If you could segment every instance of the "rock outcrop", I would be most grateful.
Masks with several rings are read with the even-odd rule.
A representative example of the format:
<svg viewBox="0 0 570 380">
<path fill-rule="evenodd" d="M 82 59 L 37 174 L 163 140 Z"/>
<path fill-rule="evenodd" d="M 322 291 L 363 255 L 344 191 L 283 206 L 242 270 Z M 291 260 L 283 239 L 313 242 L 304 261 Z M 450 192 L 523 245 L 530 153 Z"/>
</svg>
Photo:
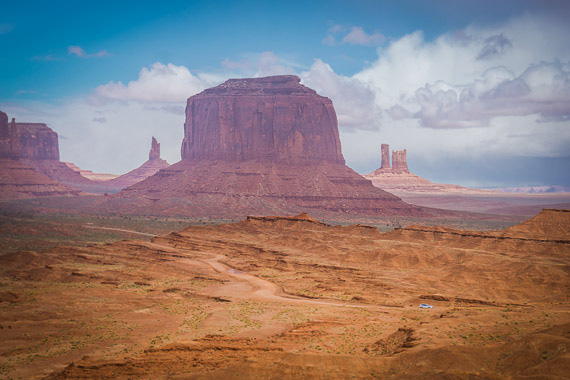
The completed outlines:
<svg viewBox="0 0 570 380">
<path fill-rule="evenodd" d="M 16 123 L 15 118 L 8 124 L 8 115 L 0 110 L 0 199 L 15 199 L 32 198 L 46 196 L 63 196 L 78 195 L 79 191 L 55 181 L 36 169 L 35 164 L 40 162 L 59 163 L 58 135 L 45 124 L 39 123 Z"/>
<path fill-rule="evenodd" d="M 106 185 L 116 191 L 123 189 L 143 180 L 155 174 L 160 170 L 171 166 L 164 159 L 160 158 L 160 145 L 154 136 L 153 138 L 152 136 L 151 147 L 149 154 L 149 160 L 144 163 L 139 167 L 123 175 L 117 177 L 106 182 Z"/>
<path fill-rule="evenodd" d="M 149 161 L 155 160 L 156 159 L 160 159 L 160 144 L 153 135 L 151 143 L 151 149 L 149 153 Z"/>
<path fill-rule="evenodd" d="M 9 124 L 7 114 L 0 112 L 0 157 L 3 158 L 39 160 L 59 160 L 58 138 L 57 133 L 52 130 L 46 124 L 40 123 L 16 123 L 14 117 Z"/>
<path fill-rule="evenodd" d="M 400 172 L 409 173 L 409 170 L 407 164 L 406 149 L 399 151 L 393 151 L 392 154 L 392 170 L 395 172 Z"/>
<path fill-rule="evenodd" d="M 384 190 L 404 197 L 408 194 L 413 193 L 448 193 L 452 192 L 489 193 L 489 191 L 475 189 L 471 189 L 457 185 L 447 184 L 437 184 L 410 172 L 407 165 L 407 153 L 406 149 L 392 152 L 392 164 L 390 168 L 389 155 L 389 144 L 381 144 L 381 167 L 371 173 L 364 175 L 364 177 L 372 181 L 373 185 Z"/>
<path fill-rule="evenodd" d="M 381 169 L 390 169 L 391 167 L 390 163 L 389 146 L 388 144 L 381 144 Z"/>
<path fill-rule="evenodd" d="M 424 215 L 428 211 L 405 203 L 395 196 L 378 189 L 344 164 L 340 143 L 336 116 L 331 100 L 300 84 L 299 78 L 294 76 L 276 76 L 263 78 L 233 79 L 188 99 L 186 110 L 185 135 L 182 145 L 182 161 L 171 166 L 113 196 L 103 207 L 125 213 L 147 213 L 222 218 L 244 217 L 249 214 L 265 215 L 297 214 L 305 210 L 316 216 L 356 214 L 361 215 Z"/>
<path fill-rule="evenodd" d="M 344 163 L 337 126 L 337 119 L 331 100 L 318 95 L 315 91 L 300 84 L 300 79 L 295 76 L 276 76 L 272 77 L 243 79 L 231 79 L 216 87 L 209 89 L 189 98 L 186 107 L 186 118 L 182 148 L 182 159 L 198 159 L 221 160 L 236 162 L 254 159 L 269 161 L 292 162 L 315 160 Z"/>
</svg>

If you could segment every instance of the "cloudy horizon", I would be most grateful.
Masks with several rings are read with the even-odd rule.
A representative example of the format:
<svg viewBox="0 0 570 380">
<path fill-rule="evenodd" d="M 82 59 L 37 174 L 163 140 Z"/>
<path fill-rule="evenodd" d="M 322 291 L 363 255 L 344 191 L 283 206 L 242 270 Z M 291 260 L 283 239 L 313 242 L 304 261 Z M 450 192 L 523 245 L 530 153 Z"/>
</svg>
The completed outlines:
<svg viewBox="0 0 570 380">
<path fill-rule="evenodd" d="M 224 24 L 214 31 L 197 20 L 215 11 L 202 3 L 180 6 L 169 3 L 158 22 L 145 13 L 136 20 L 110 20 L 108 30 L 99 33 L 95 25 L 80 26 L 73 37 L 60 25 L 39 41 L 33 39 L 34 30 L 26 30 L 23 10 L 12 4 L 0 19 L 0 42 L 8 48 L 26 42 L 24 52 L 14 48 L 0 63 L 2 82 L 0 109 L 20 121 L 45 122 L 60 135 L 61 159 L 96 172 L 126 173 L 146 160 L 152 135 L 161 143 L 162 157 L 171 163 L 179 161 L 186 98 L 231 78 L 290 74 L 299 75 L 303 84 L 332 99 L 337 113 L 342 146 L 347 165 L 364 175 L 380 167 L 380 143 L 389 143 L 392 149 L 407 149 L 409 170 L 432 181 L 478 187 L 570 185 L 570 27 L 566 21 L 570 8 L 565 2 L 508 1 L 494 9 L 494 2 L 482 1 L 479 6 L 454 7 L 455 2 L 441 1 L 427 9 L 424 2 L 374 3 L 363 1 L 351 7 L 345 2 L 335 2 L 331 9 L 319 10 L 317 2 L 304 10 L 305 14 L 280 10 L 244 8 L 233 14 L 245 18 L 236 25 Z M 218 13 L 220 23 L 231 17 L 233 8 Z M 411 3 L 423 9 L 423 14 L 407 11 Z M 291 24 L 290 20 L 304 21 L 315 20 L 310 26 Z M 275 23 L 275 27 L 266 21 L 252 22 L 261 14 Z M 67 16 L 77 16 L 72 8 Z"/>
</svg>

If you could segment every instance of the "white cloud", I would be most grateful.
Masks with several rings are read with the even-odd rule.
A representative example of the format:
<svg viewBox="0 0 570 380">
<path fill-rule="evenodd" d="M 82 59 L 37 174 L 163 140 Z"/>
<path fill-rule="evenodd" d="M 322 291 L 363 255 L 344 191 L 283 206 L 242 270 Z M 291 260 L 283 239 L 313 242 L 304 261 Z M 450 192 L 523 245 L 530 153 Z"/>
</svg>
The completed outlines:
<svg viewBox="0 0 570 380">
<path fill-rule="evenodd" d="M 139 74 L 138 79 L 127 83 L 126 85 L 120 81 L 116 82 L 112 81 L 104 85 L 98 86 L 95 90 L 90 100 L 95 103 L 111 100 L 118 101 L 126 101 L 172 103 L 179 103 L 184 104 L 187 98 L 213 85 L 209 78 L 203 78 L 192 74 L 189 69 L 184 66 L 178 66 L 170 63 L 166 65 L 156 61 L 150 68 L 142 68 Z"/>
<path fill-rule="evenodd" d="M 68 54 L 70 55 L 74 55 L 78 57 L 86 59 L 91 58 L 98 58 L 107 56 L 110 54 L 105 50 L 100 50 L 99 52 L 91 54 L 87 54 L 84 50 L 84 49 L 79 46 L 74 46 L 72 45 L 68 47 Z"/>
<path fill-rule="evenodd" d="M 348 43 L 352 45 L 377 46 L 381 45 L 386 40 L 385 36 L 379 33 L 368 34 L 364 31 L 362 27 L 352 27 L 349 33 L 345 35 L 342 39 L 342 43 Z"/>
<path fill-rule="evenodd" d="M 318 58 L 307 72 L 305 71 L 300 74 L 303 84 L 315 90 L 321 95 L 329 97 L 333 102 L 340 127 L 354 129 L 377 129 L 379 125 L 381 114 L 381 110 L 375 103 L 375 95 L 373 91 L 361 82 L 355 79 L 339 75 L 334 72 L 330 66 Z"/>
<path fill-rule="evenodd" d="M 321 41 L 326 45 L 332 46 L 337 44 L 337 39 L 339 37 L 340 43 L 344 44 L 368 46 L 380 46 L 386 41 L 386 37 L 380 33 L 367 34 L 361 26 L 354 26 L 350 27 L 343 25 L 335 24 L 328 29 L 326 37 Z"/>
<path fill-rule="evenodd" d="M 322 40 L 323 44 L 331 46 L 335 45 L 336 43 L 335 37 L 331 34 L 329 34 Z"/>
<path fill-rule="evenodd" d="M 570 115 L 570 72 L 564 71 L 564 66 L 559 62 L 543 62 L 531 66 L 516 78 L 510 71 L 503 67 L 490 68 L 483 75 L 468 86 L 452 86 L 440 81 L 432 85 L 427 84 L 416 91 L 416 100 L 422 109 L 413 116 L 419 118 L 424 126 L 436 128 L 459 128 L 481 126 L 487 126 L 492 117 L 538 114 L 545 120 L 553 121 L 558 120 L 567 120 Z"/>
<path fill-rule="evenodd" d="M 264 52 L 259 55 L 259 58 L 257 64 L 257 72 L 253 75 L 256 77 L 260 77 L 276 75 L 280 75 L 295 74 L 296 72 L 293 66 L 285 62 L 279 57 L 272 52 Z"/>
</svg>

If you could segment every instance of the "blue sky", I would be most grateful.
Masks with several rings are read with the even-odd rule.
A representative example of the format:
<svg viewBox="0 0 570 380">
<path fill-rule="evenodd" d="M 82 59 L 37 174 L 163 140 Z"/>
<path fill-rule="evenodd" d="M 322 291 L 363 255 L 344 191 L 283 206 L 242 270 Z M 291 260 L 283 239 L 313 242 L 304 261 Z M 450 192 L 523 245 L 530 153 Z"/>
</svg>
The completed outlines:
<svg viewBox="0 0 570 380">
<path fill-rule="evenodd" d="M 430 179 L 476 186 L 570 184 L 568 166 L 570 162 L 569 99 L 570 31 L 566 25 L 570 10 L 566 1 L 291 1 L 287 2 L 145 1 L 36 1 L 3 3 L 0 26 L 0 109 L 20 120 L 46 122 L 60 134 L 62 158 L 86 169 L 119 173 L 130 170 L 144 161 L 151 136 L 156 134 L 170 163 L 179 159 L 185 98 L 231 77 L 293 73 L 301 76 L 302 82 L 332 99 L 339 117 L 343 151 L 350 167 L 364 174 L 379 166 L 379 143 L 388 142 L 395 148 L 408 148 L 410 169 Z"/>
</svg>

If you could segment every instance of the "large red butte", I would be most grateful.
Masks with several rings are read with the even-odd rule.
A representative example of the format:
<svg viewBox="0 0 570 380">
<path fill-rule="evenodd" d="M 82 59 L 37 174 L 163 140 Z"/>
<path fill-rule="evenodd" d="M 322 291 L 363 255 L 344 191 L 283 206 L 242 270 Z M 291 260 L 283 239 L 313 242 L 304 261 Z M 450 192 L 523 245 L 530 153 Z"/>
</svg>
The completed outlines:
<svg viewBox="0 0 570 380">
<path fill-rule="evenodd" d="M 207 159 L 233 161 L 244 161 L 254 159 L 287 162 L 321 160 L 333 162 L 344 163 L 338 132 L 336 115 L 331 100 L 318 95 L 315 91 L 300 84 L 300 79 L 295 76 L 275 76 L 271 77 L 242 79 L 231 79 L 214 88 L 208 89 L 197 95 L 190 97 L 187 102 L 182 149 L 182 159 Z"/>
<path fill-rule="evenodd" d="M 340 142 L 336 115 L 331 100 L 300 84 L 300 79 L 295 76 L 275 76 L 262 78 L 233 79 L 189 98 L 187 102 L 181 161 L 130 187 L 113 196 L 104 207 L 122 212 L 139 213 L 175 214 L 222 218 L 241 217 L 250 214 L 296 214 L 305 210 L 315 216 L 354 215 L 422 215 L 426 210 L 402 202 L 398 197 L 383 191 L 345 165 Z"/>
</svg>

